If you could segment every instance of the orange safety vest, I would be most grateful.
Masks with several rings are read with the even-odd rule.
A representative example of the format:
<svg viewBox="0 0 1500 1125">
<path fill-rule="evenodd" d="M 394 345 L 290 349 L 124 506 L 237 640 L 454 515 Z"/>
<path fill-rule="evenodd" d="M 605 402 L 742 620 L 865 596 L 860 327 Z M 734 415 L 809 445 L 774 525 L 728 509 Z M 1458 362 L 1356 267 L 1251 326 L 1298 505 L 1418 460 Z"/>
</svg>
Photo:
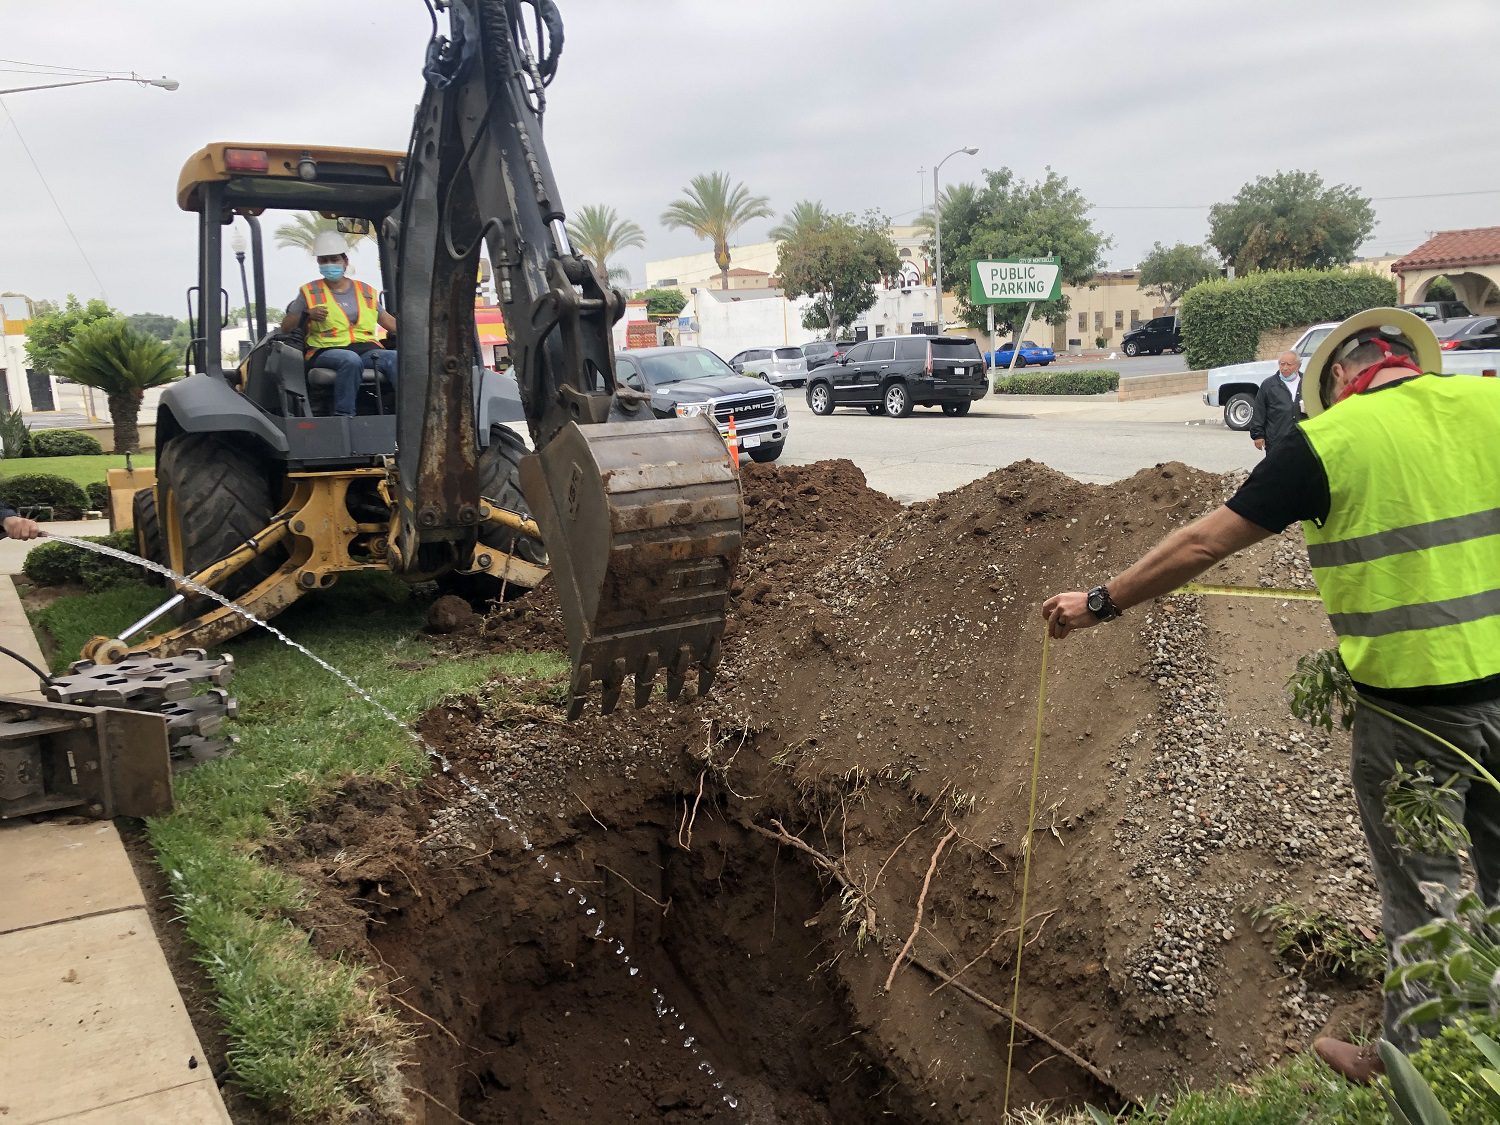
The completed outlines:
<svg viewBox="0 0 1500 1125">
<path fill-rule="evenodd" d="M 363 282 L 351 279 L 356 291 L 358 316 L 352 326 L 325 280 L 319 279 L 302 286 L 300 291 L 309 311 L 321 305 L 327 308 L 327 317 L 321 322 L 307 320 L 305 338 L 307 359 L 321 349 L 347 347 L 355 343 L 376 343 L 379 337 L 378 310 L 378 296 L 373 287 Z"/>
</svg>

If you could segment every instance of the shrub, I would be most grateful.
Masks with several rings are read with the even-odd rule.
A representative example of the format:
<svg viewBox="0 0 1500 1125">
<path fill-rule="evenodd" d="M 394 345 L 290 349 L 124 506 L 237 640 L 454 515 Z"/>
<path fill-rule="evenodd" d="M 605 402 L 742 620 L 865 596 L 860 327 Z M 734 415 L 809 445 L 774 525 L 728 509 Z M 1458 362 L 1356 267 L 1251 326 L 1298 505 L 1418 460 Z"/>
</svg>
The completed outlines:
<svg viewBox="0 0 1500 1125">
<path fill-rule="evenodd" d="M 1107 393 L 1118 389 L 1120 375 L 1117 371 L 1088 371 L 1028 372 L 996 377 L 994 384 L 995 394 L 1086 395 Z"/>
<path fill-rule="evenodd" d="M 1398 297 L 1394 281 L 1363 270 L 1260 271 L 1234 280 L 1213 279 L 1196 285 L 1183 296 L 1178 312 L 1189 368 L 1203 369 L 1254 360 L 1262 331 L 1343 319 L 1366 308 L 1394 305 Z"/>
<path fill-rule="evenodd" d="M 23 418 L 21 411 L 16 410 L 6 413 L 0 413 L 0 442 L 3 442 L 3 456 L 10 458 L 19 458 L 31 455 L 30 431 Z"/>
<path fill-rule="evenodd" d="M 101 444 L 92 436 L 77 430 L 59 429 L 36 431 L 29 436 L 32 456 L 47 457 L 100 455 L 103 451 Z"/>
<path fill-rule="evenodd" d="M 110 490 L 107 482 L 92 482 L 85 486 L 85 490 L 90 510 L 107 512 L 110 504 Z"/>
<path fill-rule="evenodd" d="M 91 592 L 142 580 L 146 573 L 139 567 L 62 542 L 44 542 L 32 548 L 23 560 L 23 574 L 37 586 L 81 585 Z M 100 537 L 86 537 L 90 541 L 134 552 L 134 532 L 127 530 Z"/>
<path fill-rule="evenodd" d="M 18 475 L 0 483 L 0 500 L 16 509 L 52 507 L 54 519 L 77 519 L 88 506 L 88 497 L 80 486 L 64 477 L 46 473 L 31 473 Z"/>
</svg>

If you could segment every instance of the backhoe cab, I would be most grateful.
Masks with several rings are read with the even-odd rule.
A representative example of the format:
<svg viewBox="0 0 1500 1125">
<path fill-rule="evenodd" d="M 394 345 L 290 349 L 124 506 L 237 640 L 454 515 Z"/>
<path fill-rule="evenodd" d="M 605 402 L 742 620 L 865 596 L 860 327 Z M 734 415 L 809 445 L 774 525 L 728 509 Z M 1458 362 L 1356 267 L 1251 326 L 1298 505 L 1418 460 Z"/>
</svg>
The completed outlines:
<svg viewBox="0 0 1500 1125">
<path fill-rule="evenodd" d="M 439 577 L 480 584 L 490 597 L 533 586 L 552 568 L 567 629 L 573 670 L 570 715 L 579 715 L 596 681 L 608 713 L 633 675 L 637 706 L 649 701 L 659 671 L 673 700 L 695 668 L 700 695 L 712 682 L 742 530 L 740 484 L 720 435 L 708 417 L 655 420 L 646 397 L 616 383 L 611 330 L 625 302 L 571 246 L 540 128 L 545 88 L 556 71 L 563 31 L 553 0 L 453 0 L 442 9 L 448 34 L 433 33 L 422 70 L 427 82 L 406 153 L 230 143 L 207 146 L 189 160 L 178 186 L 178 203 L 200 217 L 191 377 L 167 389 L 157 417 L 157 485 L 135 494 L 135 526 L 142 551 L 193 579 L 165 604 L 116 638 L 96 638 L 86 656 L 113 661 L 132 648 L 168 653 L 215 644 L 249 626 L 230 609 L 205 600 L 192 584 L 208 587 L 264 619 L 349 570 L 387 568 L 409 579 Z M 334 417 L 327 409 L 333 374 L 305 368 L 302 341 L 268 326 L 259 215 L 271 209 L 310 210 L 374 233 L 386 301 L 401 336 L 395 388 L 370 371 L 354 417 Z M 251 354 L 233 371 L 222 370 L 218 343 L 228 301 L 223 279 L 223 230 L 238 215 L 250 225 L 256 320 Z M 474 305 L 481 258 L 487 258 L 506 328 L 511 369 L 500 375 L 479 364 Z M 131 641 L 170 613 L 187 620 L 140 645 Z M 524 419 L 536 453 L 506 426 Z"/>
</svg>

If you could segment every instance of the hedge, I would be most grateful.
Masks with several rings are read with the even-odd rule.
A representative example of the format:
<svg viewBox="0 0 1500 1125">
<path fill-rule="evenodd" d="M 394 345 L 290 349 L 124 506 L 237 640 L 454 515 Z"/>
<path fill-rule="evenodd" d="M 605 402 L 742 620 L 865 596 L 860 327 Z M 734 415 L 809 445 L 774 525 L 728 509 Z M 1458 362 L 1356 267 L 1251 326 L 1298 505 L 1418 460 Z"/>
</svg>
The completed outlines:
<svg viewBox="0 0 1500 1125">
<path fill-rule="evenodd" d="M 111 498 L 110 490 L 107 482 L 92 482 L 84 486 L 90 510 L 108 512 Z"/>
<path fill-rule="evenodd" d="M 1233 280 L 1209 280 L 1192 287 L 1181 300 L 1178 313 L 1189 369 L 1199 370 L 1255 360 L 1262 331 L 1289 328 L 1320 322 L 1341 320 L 1367 308 L 1395 305 L 1398 297 L 1395 282 L 1366 270 L 1335 270 L 1262 271 Z"/>
<path fill-rule="evenodd" d="M 0 483 L 0 500 L 16 510 L 51 506 L 53 519 L 78 519 L 88 507 L 89 500 L 82 487 L 62 476 L 42 473 L 19 474 Z"/>
<path fill-rule="evenodd" d="M 53 457 L 99 455 L 103 453 L 102 445 L 92 436 L 77 430 L 59 429 L 33 431 L 30 436 L 31 455 L 37 457 Z"/>
<path fill-rule="evenodd" d="M 1102 370 L 1087 371 L 1027 372 L 998 376 L 994 383 L 994 391 L 998 394 L 1058 395 L 1089 395 L 1106 393 L 1118 389 L 1120 374 L 1116 371 Z"/>
<path fill-rule="evenodd" d="M 37 586 L 81 585 L 92 592 L 127 583 L 141 581 L 147 572 L 136 566 L 62 542 L 43 542 L 30 549 L 22 564 L 23 574 Z M 88 541 L 103 544 L 134 553 L 134 532 L 129 529 L 101 537 L 85 537 Z"/>
</svg>

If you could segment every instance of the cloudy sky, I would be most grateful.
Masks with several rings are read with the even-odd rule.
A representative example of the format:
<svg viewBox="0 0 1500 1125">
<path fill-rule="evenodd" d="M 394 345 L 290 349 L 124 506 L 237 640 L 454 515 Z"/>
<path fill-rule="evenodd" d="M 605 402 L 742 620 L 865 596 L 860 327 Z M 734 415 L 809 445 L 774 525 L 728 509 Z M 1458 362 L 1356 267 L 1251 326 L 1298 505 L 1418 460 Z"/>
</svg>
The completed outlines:
<svg viewBox="0 0 1500 1125">
<path fill-rule="evenodd" d="M 704 248 L 688 233 L 664 231 L 657 217 L 692 174 L 721 168 L 770 199 L 778 213 L 805 197 L 839 210 L 881 209 L 896 221 L 910 221 L 930 193 L 931 162 L 966 144 L 981 150 L 944 166 L 944 184 L 1007 165 L 1030 179 L 1050 164 L 1095 203 L 1097 225 L 1113 239 L 1111 266 L 1133 266 L 1154 241 L 1202 241 L 1208 207 L 1260 173 L 1306 168 L 1375 196 L 1379 225 L 1366 253 L 1405 252 L 1436 229 L 1500 224 L 1500 152 L 1492 123 L 1500 89 L 1500 6 L 1486 0 L 1114 0 L 1060 0 L 1025 4 L 972 0 L 559 0 L 568 33 L 560 74 L 550 91 L 546 137 L 566 206 L 605 202 L 644 227 L 648 245 L 621 260 L 642 285 L 645 261 Z M 194 224 L 172 201 L 183 159 L 209 140 L 271 140 L 404 149 L 429 22 L 420 0 L 262 0 L 250 5 L 178 0 L 68 0 L 64 5 L 6 2 L 0 53 L 13 60 L 174 77 L 177 93 L 117 84 L 5 95 L 0 120 L 0 288 L 45 297 L 104 295 L 121 310 L 180 313 L 194 267 Z M 281 250 L 270 261 L 271 303 L 283 305 L 312 270 L 307 258 Z M 36 79 L 0 71 L 0 90 Z M 745 229 L 743 241 L 761 240 L 770 220 Z"/>
</svg>

